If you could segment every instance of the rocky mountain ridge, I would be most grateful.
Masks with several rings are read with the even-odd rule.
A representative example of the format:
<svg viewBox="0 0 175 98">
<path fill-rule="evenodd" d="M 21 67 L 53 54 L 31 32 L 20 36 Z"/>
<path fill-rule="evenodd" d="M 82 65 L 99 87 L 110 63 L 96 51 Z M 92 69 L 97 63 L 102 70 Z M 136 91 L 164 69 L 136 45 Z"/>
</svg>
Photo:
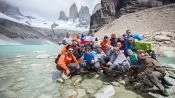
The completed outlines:
<svg viewBox="0 0 175 98">
<path fill-rule="evenodd" d="M 80 10 L 78 11 L 77 5 L 75 3 L 71 5 L 69 12 L 69 17 L 67 16 L 66 15 L 64 11 L 60 11 L 59 17 L 58 20 L 68 21 L 69 20 L 77 21 L 80 23 L 76 25 L 78 26 L 76 27 L 83 27 L 88 28 L 90 24 L 90 15 L 89 8 L 86 6 L 81 6 Z"/>
</svg>

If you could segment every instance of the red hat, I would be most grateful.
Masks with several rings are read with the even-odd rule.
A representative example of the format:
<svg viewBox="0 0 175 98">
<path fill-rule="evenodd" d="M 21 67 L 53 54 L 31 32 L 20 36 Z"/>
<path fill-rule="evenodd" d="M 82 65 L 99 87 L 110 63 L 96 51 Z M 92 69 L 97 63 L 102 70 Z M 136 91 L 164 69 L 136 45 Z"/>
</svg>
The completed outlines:
<svg viewBox="0 0 175 98">
<path fill-rule="evenodd" d="M 116 35 L 117 34 L 113 33 L 112 32 L 111 37 L 116 37 Z"/>
</svg>

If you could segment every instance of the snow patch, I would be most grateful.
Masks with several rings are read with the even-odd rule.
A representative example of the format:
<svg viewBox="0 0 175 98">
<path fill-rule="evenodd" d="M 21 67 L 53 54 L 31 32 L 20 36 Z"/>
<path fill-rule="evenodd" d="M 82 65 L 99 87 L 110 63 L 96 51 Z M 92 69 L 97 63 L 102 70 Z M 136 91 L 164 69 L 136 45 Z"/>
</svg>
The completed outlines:
<svg viewBox="0 0 175 98">
<path fill-rule="evenodd" d="M 48 21 L 41 18 L 28 18 L 24 16 L 15 16 L 19 18 L 17 19 L 13 18 L 6 15 L 2 13 L 0 13 L 0 18 L 9 20 L 15 22 L 22 24 L 23 24 L 34 27 L 44 28 L 48 28 L 50 29 L 52 24 L 55 23 L 59 25 L 55 28 L 53 29 L 65 29 L 69 30 L 82 31 L 87 31 L 89 30 L 89 26 L 83 27 L 85 26 L 80 27 L 79 25 L 80 23 L 77 18 L 77 20 L 71 20 L 65 21 L 61 20 L 53 21 Z"/>
</svg>

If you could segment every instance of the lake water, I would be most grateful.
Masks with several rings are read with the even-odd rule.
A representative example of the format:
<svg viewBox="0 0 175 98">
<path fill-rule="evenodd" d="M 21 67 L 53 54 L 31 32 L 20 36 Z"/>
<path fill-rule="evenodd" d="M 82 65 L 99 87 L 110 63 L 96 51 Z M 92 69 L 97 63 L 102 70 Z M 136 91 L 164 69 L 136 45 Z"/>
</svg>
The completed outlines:
<svg viewBox="0 0 175 98">
<path fill-rule="evenodd" d="M 27 98 L 35 98 L 46 94 L 52 97 L 58 98 L 60 95 L 59 86 L 60 84 L 55 82 L 55 80 L 53 80 L 53 73 L 56 71 L 54 62 L 55 58 L 60 51 L 63 46 L 55 45 L 23 45 L 11 46 L 5 45 L 7 46 L 0 46 L 0 98 L 14 97 L 16 98 L 17 97 L 22 98 L 20 97 Z M 175 58 L 171 58 L 159 57 L 159 61 L 165 63 L 174 63 L 175 65 Z"/>
<path fill-rule="evenodd" d="M 17 98 L 15 97 L 22 98 L 35 98 L 43 94 L 48 94 L 53 97 L 57 98 L 59 96 L 58 87 L 59 84 L 54 81 L 53 82 L 52 76 L 56 69 L 55 68 L 54 59 L 60 51 L 60 50 L 62 46 L 53 45 L 22 45 L 18 46 L 0 46 L 0 98 Z"/>
</svg>

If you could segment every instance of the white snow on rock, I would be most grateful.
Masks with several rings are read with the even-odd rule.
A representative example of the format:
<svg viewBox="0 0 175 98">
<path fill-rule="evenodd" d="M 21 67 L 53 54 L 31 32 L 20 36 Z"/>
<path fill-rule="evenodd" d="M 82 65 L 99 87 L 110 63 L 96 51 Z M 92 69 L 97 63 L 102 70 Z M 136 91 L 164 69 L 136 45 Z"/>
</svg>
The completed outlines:
<svg viewBox="0 0 175 98">
<path fill-rule="evenodd" d="M 34 27 L 47 28 L 51 28 L 51 25 L 54 23 L 59 25 L 55 28 L 53 29 L 65 29 L 79 31 L 88 31 L 89 29 L 89 25 L 87 28 L 83 27 L 81 27 L 77 26 L 81 23 L 77 20 L 71 20 L 65 21 L 61 20 L 53 21 L 48 21 L 41 18 L 36 18 L 28 19 L 27 17 L 23 16 L 16 16 L 20 19 L 16 19 L 8 16 L 2 13 L 0 13 L 0 18 L 9 20 L 15 22 L 22 24 L 28 25 Z"/>
</svg>

